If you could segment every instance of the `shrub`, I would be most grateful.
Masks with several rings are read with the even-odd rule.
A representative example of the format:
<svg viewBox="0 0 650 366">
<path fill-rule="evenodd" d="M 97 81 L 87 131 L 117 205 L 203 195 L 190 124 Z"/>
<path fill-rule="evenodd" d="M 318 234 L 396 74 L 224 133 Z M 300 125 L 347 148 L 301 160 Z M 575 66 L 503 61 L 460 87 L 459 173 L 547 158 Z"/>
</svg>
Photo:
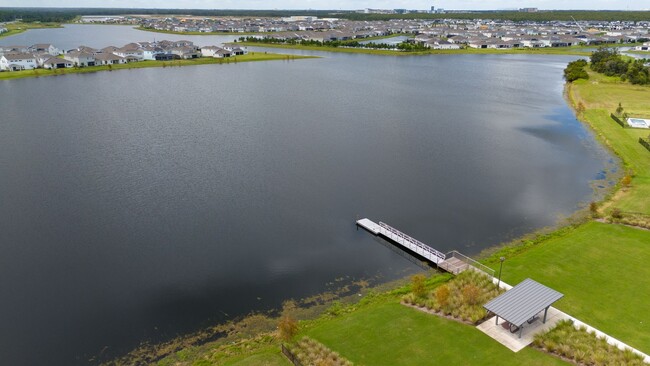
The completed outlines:
<svg viewBox="0 0 650 366">
<path fill-rule="evenodd" d="M 448 286 L 443 284 L 436 289 L 435 294 L 435 298 L 437 303 L 441 306 L 445 307 L 448 303 L 450 292 L 449 288 Z"/>
<path fill-rule="evenodd" d="M 616 208 L 614 208 L 611 212 L 611 214 L 612 218 L 617 219 L 622 219 L 623 217 L 622 211 L 620 209 Z"/>
<path fill-rule="evenodd" d="M 425 283 L 426 277 L 422 274 L 417 274 L 411 277 L 411 288 L 416 297 L 420 297 L 421 298 L 426 296 L 426 288 Z"/>
<path fill-rule="evenodd" d="M 622 178 L 621 183 L 624 187 L 629 187 L 631 183 L 632 179 L 630 175 L 626 175 Z"/>
<path fill-rule="evenodd" d="M 535 336 L 534 344 L 548 352 L 563 356 L 572 360 L 579 364 L 592 365 L 643 365 L 643 359 L 628 349 L 622 351 L 616 347 L 611 345 L 603 338 L 599 338 L 594 334 L 589 332 L 583 327 L 576 329 L 572 320 L 562 320 L 556 324 L 556 326 L 548 332 L 541 334 Z"/>
<path fill-rule="evenodd" d="M 478 287 L 473 284 L 467 284 L 462 288 L 463 299 L 466 304 L 473 305 L 477 305 L 480 294 L 480 291 Z"/>
<path fill-rule="evenodd" d="M 284 341 L 288 341 L 292 339 L 296 334 L 298 330 L 298 324 L 296 320 L 289 316 L 284 316 L 280 318 L 278 325 L 279 334 L 280 338 Z"/>
<path fill-rule="evenodd" d="M 597 203 L 592 201 L 589 206 L 589 210 L 592 216 L 593 217 L 595 218 L 599 216 L 598 209 L 598 205 Z"/>
</svg>

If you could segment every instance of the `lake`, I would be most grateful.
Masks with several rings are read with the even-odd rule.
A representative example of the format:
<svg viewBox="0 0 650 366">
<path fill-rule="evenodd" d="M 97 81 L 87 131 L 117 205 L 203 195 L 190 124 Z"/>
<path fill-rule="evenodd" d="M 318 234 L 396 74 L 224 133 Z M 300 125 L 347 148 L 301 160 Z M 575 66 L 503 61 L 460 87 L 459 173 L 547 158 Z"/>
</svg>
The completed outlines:
<svg viewBox="0 0 650 366">
<path fill-rule="evenodd" d="M 337 279 L 397 278 L 417 267 L 353 225 L 360 216 L 383 221 L 442 251 L 457 250 L 469 255 L 523 233 L 552 224 L 593 199 L 592 184 L 608 186 L 607 173 L 617 168 L 614 160 L 578 121 L 563 99 L 562 69 L 573 57 L 522 55 L 452 55 L 391 57 L 310 52 L 324 57 L 317 59 L 141 69 L 0 81 L 0 286 L 4 298 L 0 305 L 0 359 L 7 364 L 82 365 L 128 352 L 143 341 L 159 341 L 250 312 L 277 307 L 284 299 L 306 297 L 325 290 Z M 52 43 L 65 50 L 81 44 L 96 47 L 153 39 L 189 39 L 201 44 L 216 44 L 220 39 L 145 33 L 127 27 L 78 25 L 55 30 L 32 31 L 2 40 L 2 44 Z"/>
</svg>

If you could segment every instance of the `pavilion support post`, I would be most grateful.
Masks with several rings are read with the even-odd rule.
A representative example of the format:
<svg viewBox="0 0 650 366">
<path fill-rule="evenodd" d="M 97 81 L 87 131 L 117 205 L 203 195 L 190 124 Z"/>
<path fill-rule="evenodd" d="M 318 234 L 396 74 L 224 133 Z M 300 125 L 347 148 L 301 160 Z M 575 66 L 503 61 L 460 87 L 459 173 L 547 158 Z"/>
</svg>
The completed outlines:
<svg viewBox="0 0 650 366">
<path fill-rule="evenodd" d="M 545 308 L 543 323 L 545 324 L 547 317 L 548 310 L 550 306 Z"/>
<path fill-rule="evenodd" d="M 519 338 L 523 337 L 522 336 L 523 330 L 523 323 L 520 327 L 519 332 Z"/>
</svg>

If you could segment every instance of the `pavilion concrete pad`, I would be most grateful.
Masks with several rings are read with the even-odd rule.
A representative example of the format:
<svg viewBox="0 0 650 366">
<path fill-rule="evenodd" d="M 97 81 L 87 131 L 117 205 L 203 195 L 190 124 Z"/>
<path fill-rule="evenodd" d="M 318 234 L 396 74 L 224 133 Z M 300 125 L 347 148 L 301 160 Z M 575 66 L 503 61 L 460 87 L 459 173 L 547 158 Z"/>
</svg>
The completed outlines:
<svg viewBox="0 0 650 366">
<path fill-rule="evenodd" d="M 532 343 L 535 335 L 549 330 L 554 327 L 558 321 L 569 318 L 566 314 L 550 306 L 547 316 L 546 323 L 542 323 L 543 317 L 543 311 L 537 320 L 531 324 L 526 323 L 523 328 L 523 332 L 521 338 L 519 338 L 519 331 L 515 333 L 511 333 L 508 329 L 504 329 L 502 325 L 506 321 L 500 318 L 498 326 L 495 323 L 496 317 L 492 317 L 477 326 L 479 330 L 491 337 L 514 352 L 519 351 Z"/>
</svg>

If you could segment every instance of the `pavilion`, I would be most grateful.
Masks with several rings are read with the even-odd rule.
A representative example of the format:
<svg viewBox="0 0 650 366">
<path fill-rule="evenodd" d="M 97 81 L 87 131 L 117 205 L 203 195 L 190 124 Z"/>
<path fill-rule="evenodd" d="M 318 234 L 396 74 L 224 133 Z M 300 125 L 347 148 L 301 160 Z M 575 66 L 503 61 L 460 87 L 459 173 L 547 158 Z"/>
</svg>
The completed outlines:
<svg viewBox="0 0 650 366">
<path fill-rule="evenodd" d="M 537 318 L 537 316 L 543 309 L 544 313 L 543 323 L 546 323 L 546 319 L 548 310 L 552 304 L 562 298 L 564 295 L 533 280 L 528 278 L 501 295 L 484 305 L 486 310 L 496 315 L 496 323 L 498 326 L 500 317 L 510 324 L 510 331 L 513 333 L 519 331 L 519 339 L 521 337 L 525 323 L 533 323 Z"/>
</svg>

